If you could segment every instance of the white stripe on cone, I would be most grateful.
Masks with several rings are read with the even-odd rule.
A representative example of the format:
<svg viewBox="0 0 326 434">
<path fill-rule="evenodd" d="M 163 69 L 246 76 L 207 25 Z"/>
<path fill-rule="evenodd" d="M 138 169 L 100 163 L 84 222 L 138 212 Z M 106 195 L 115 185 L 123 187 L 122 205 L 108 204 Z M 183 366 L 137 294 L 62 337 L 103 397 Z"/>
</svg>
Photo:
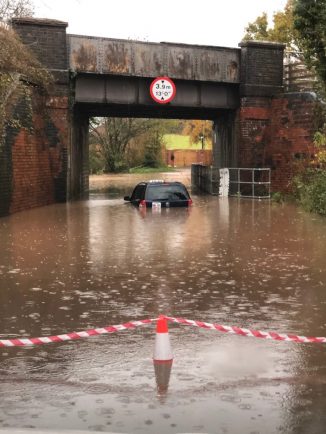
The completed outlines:
<svg viewBox="0 0 326 434">
<path fill-rule="evenodd" d="M 154 362 L 165 362 L 173 360 L 173 356 L 169 338 L 167 320 L 162 314 L 157 320 L 156 331 L 155 343 L 154 350 L 154 356 L 153 358 Z"/>
<path fill-rule="evenodd" d="M 154 361 L 169 361 L 173 360 L 173 356 L 168 333 L 156 333 L 155 341 L 154 354 L 154 358 L 153 356 Z"/>
</svg>

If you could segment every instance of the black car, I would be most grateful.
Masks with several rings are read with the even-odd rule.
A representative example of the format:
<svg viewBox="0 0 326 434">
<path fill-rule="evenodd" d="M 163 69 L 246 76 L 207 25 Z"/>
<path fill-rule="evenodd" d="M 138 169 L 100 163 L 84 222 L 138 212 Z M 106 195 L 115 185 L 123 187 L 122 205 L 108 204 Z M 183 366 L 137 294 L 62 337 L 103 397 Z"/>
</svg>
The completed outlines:
<svg viewBox="0 0 326 434">
<path fill-rule="evenodd" d="M 142 207 L 186 207 L 191 205 L 192 201 L 186 187 L 180 182 L 167 182 L 159 180 L 151 180 L 153 181 L 142 182 L 137 185 L 134 189 L 131 196 L 125 196 L 123 200 L 128 201 L 137 206 Z"/>
</svg>

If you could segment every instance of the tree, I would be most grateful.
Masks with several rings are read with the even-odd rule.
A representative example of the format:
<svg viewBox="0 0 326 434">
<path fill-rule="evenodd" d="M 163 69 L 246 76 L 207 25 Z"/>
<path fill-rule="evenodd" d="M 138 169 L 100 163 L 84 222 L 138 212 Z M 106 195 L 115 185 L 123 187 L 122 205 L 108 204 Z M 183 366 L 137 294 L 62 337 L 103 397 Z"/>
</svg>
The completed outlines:
<svg viewBox="0 0 326 434">
<path fill-rule="evenodd" d="M 185 121 L 183 133 L 185 135 L 189 135 L 190 139 L 190 143 L 194 144 L 200 142 L 202 143 L 202 147 L 204 148 L 206 142 L 211 144 L 212 140 L 212 123 L 209 121 L 197 120 Z"/>
<path fill-rule="evenodd" d="M 90 142 L 96 146 L 104 161 L 104 172 L 116 172 L 126 167 L 126 154 L 128 149 L 134 141 L 150 129 L 151 123 L 149 119 L 119 118 L 95 118 L 91 120 L 90 129 Z"/>
<path fill-rule="evenodd" d="M 28 94 L 30 82 L 44 87 L 50 82 L 50 76 L 40 64 L 26 46 L 22 44 L 16 34 L 9 28 L 8 23 L 11 18 L 25 16 L 33 16 L 33 8 L 31 0 L 0 0 L 0 142 L 3 142 L 5 131 L 5 127 L 8 122 L 16 122 L 12 118 L 10 109 L 18 95 L 24 94 Z"/>
<path fill-rule="evenodd" d="M 40 64 L 26 46 L 23 45 L 13 30 L 0 25 L 0 141 L 3 142 L 5 131 L 5 126 L 15 122 L 12 116 L 11 110 L 18 97 L 28 97 L 31 89 L 31 84 L 40 86 L 44 88 L 51 82 L 51 78 L 49 74 Z"/>
<path fill-rule="evenodd" d="M 317 131 L 314 135 L 314 144 L 316 148 L 315 158 L 316 162 L 319 166 L 317 167 L 326 168 L 326 135 L 321 132 L 322 131 Z"/>
<path fill-rule="evenodd" d="M 245 29 L 246 32 L 244 36 L 243 40 L 262 40 L 274 42 L 280 42 L 286 44 L 286 49 L 289 51 L 297 51 L 297 45 L 298 33 L 294 26 L 293 10 L 294 6 L 294 0 L 288 0 L 285 7 L 284 11 L 279 11 L 274 14 L 273 19 L 273 26 L 268 28 L 268 18 L 265 12 L 260 16 L 258 16 L 254 22 L 248 24 L 248 25 Z"/>
<path fill-rule="evenodd" d="M 23 17 L 23 16 L 27 17 L 33 16 L 34 11 L 33 6 L 31 0 L 0 0 L 0 21 L 7 23 L 11 18 Z"/>
<path fill-rule="evenodd" d="M 159 167 L 162 162 L 162 154 L 161 152 L 163 144 L 163 138 L 165 130 L 164 126 L 164 122 L 153 120 L 151 127 L 148 132 L 144 136 L 144 150 L 143 165 L 149 167 Z"/>
<path fill-rule="evenodd" d="M 304 54 L 305 61 L 309 67 L 313 67 L 326 89 L 326 0 L 295 0 L 293 12 L 294 16 L 294 27 L 298 33 L 298 43 Z"/>
<path fill-rule="evenodd" d="M 243 38 L 243 40 L 269 40 L 268 23 L 268 19 L 267 14 L 265 11 L 262 15 L 258 16 L 254 22 L 250 23 L 248 23 L 247 27 L 245 29 L 246 32 Z"/>
<path fill-rule="evenodd" d="M 162 150 L 164 143 L 164 135 L 167 133 L 178 132 L 180 128 L 180 121 L 161 119 L 140 119 L 118 118 L 95 118 L 91 120 L 90 129 L 90 158 L 91 170 L 97 172 L 102 169 L 106 172 L 116 172 L 126 168 L 138 166 L 143 166 L 158 167 L 162 162 Z"/>
</svg>

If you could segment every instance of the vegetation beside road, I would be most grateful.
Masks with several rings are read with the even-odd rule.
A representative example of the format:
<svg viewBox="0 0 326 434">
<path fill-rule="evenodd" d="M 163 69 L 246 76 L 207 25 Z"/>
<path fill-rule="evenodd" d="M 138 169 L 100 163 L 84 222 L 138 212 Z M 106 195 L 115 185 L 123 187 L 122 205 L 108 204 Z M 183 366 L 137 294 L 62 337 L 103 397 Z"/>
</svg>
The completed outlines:
<svg viewBox="0 0 326 434">
<path fill-rule="evenodd" d="M 296 195 L 297 199 L 300 204 L 306 211 L 313 212 L 326 216 L 326 171 L 321 169 L 307 169 L 299 176 L 295 178 Z"/>
<path fill-rule="evenodd" d="M 294 179 L 294 189 L 297 201 L 300 203 L 303 208 L 310 212 L 315 212 L 321 215 L 326 215 L 326 123 L 322 123 L 320 130 L 315 133 L 314 142 L 316 149 L 314 160 L 309 162 L 301 171 L 299 170 L 298 174 Z M 325 112 L 322 117 L 322 118 L 326 117 Z"/>
<path fill-rule="evenodd" d="M 293 0 L 293 26 L 297 36 L 297 45 L 302 52 L 306 63 L 308 67 L 315 71 L 318 78 L 318 84 L 315 90 L 320 99 L 324 100 L 318 111 L 315 114 L 315 132 L 314 136 L 315 154 L 313 159 L 303 172 L 296 177 L 294 181 L 299 202 L 306 210 L 326 216 L 326 110 L 325 106 L 326 92 L 326 0 L 321 0 L 310 2 L 303 0 Z"/>
<path fill-rule="evenodd" d="M 175 170 L 175 168 L 166 166 L 162 166 L 155 168 L 151 167 L 147 167 L 141 166 L 143 167 L 137 167 L 129 169 L 129 173 L 133 174 L 152 173 L 170 172 L 174 172 Z"/>
<path fill-rule="evenodd" d="M 325 107 L 326 95 L 326 0 L 309 1 L 305 0 L 288 0 L 283 11 L 276 12 L 273 17 L 273 26 L 269 26 L 267 14 L 265 13 L 257 17 L 255 21 L 249 23 L 245 30 L 244 40 L 264 40 L 285 43 L 289 58 L 302 60 L 306 65 L 316 75 L 315 91 L 320 102 L 315 105 L 320 107 L 315 115 L 314 136 L 314 144 L 315 148 L 313 152 L 307 150 L 306 155 L 313 153 L 314 156 L 303 159 L 297 167 L 297 173 L 292 183 L 295 200 L 306 210 L 326 216 L 326 111 Z M 281 194 L 274 194 L 274 200 L 281 200 Z"/>
</svg>

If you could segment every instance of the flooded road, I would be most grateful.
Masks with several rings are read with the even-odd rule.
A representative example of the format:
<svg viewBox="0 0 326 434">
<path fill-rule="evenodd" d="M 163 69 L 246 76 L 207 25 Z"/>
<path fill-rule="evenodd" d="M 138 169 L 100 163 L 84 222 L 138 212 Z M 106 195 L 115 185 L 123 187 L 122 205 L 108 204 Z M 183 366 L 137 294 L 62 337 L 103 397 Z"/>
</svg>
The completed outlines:
<svg viewBox="0 0 326 434">
<path fill-rule="evenodd" d="M 122 323 L 132 320 L 154 318 L 161 314 L 254 329 L 312 336 L 326 336 L 326 220 L 303 212 L 294 206 L 194 195 L 192 208 L 142 212 L 125 203 L 117 193 L 109 196 L 92 194 L 90 200 L 35 209 L 0 219 L 0 328 L 1 338 L 46 336 Z M 113 334 L 62 343 L 53 343 L 36 347 L 0 348 L 0 428 L 74 429 L 128 433 L 277 433 L 323 433 L 326 429 L 326 346 L 321 344 L 301 344 L 271 341 L 231 335 L 168 323 L 174 358 L 167 393 L 158 393 L 152 359 L 155 331 L 154 324 Z"/>
</svg>

